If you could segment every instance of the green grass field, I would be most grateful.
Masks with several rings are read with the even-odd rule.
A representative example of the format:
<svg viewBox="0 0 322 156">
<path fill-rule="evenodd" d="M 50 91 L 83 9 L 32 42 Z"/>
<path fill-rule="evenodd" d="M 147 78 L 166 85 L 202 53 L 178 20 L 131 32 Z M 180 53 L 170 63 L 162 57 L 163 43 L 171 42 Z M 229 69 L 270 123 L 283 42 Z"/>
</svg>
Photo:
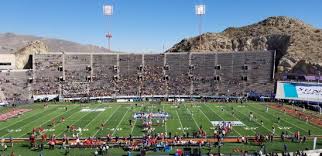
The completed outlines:
<svg viewBox="0 0 322 156">
<path fill-rule="evenodd" d="M 128 104 L 105 103 L 77 104 L 61 104 L 49 104 L 49 108 L 43 108 L 43 104 L 36 104 L 20 107 L 32 109 L 32 111 L 26 113 L 20 117 L 14 118 L 4 122 L 0 122 L 0 137 L 14 137 L 19 138 L 24 137 L 28 137 L 33 128 L 41 127 L 47 130 L 47 134 L 54 134 L 59 137 L 65 133 L 70 134 L 66 130 L 67 125 L 74 125 L 83 129 L 81 137 L 98 136 L 106 136 L 108 133 L 114 136 L 127 137 L 130 133 L 134 136 L 142 136 L 142 120 L 137 120 L 133 119 L 133 114 L 140 111 L 147 112 L 156 112 L 159 110 L 167 112 L 170 116 L 165 125 L 155 126 L 155 133 L 165 132 L 180 135 L 198 130 L 201 125 L 210 137 L 213 133 L 213 126 L 210 121 L 241 121 L 246 126 L 235 126 L 232 132 L 227 136 L 254 136 L 255 133 L 266 134 L 271 132 L 274 126 L 276 130 L 276 135 L 280 135 L 281 131 L 286 131 L 291 134 L 298 130 L 305 136 L 310 129 L 312 135 L 322 135 L 322 128 L 306 123 L 305 121 L 299 120 L 282 112 L 271 109 L 265 113 L 265 104 L 257 103 L 238 104 L 234 103 L 224 104 L 214 104 L 188 103 L 180 104 L 179 108 L 170 104 L 162 104 L 138 103 L 138 107 L 135 107 L 134 103 Z M 98 108 L 105 108 L 105 111 L 97 112 L 80 112 L 85 108 L 91 109 Z M 256 120 L 249 122 L 249 112 L 253 113 Z M 135 125 L 131 127 L 128 123 L 131 118 Z M 56 119 L 56 124 L 51 127 L 51 120 Z M 104 122 L 106 127 L 100 131 L 100 126 Z M 61 123 L 61 117 L 65 117 L 65 122 Z M 277 124 L 277 117 L 282 119 Z M 66 112 L 64 108 L 66 106 L 69 108 Z M 263 125 L 259 122 L 263 120 Z"/>
<path fill-rule="evenodd" d="M 142 136 L 142 121 L 133 119 L 133 114 L 140 111 L 147 112 L 156 112 L 159 110 L 167 112 L 170 116 L 165 125 L 155 126 L 155 133 L 172 133 L 172 135 L 182 135 L 188 132 L 192 135 L 192 132 L 198 130 L 198 126 L 202 126 L 209 136 L 213 136 L 213 126 L 210 121 L 241 121 L 246 126 L 234 126 L 232 132 L 227 136 L 253 136 L 257 133 L 264 134 L 269 134 L 274 126 L 278 137 L 283 130 L 292 135 L 295 131 L 300 131 L 302 135 L 307 135 L 309 129 L 311 131 L 311 135 L 322 136 L 322 128 L 302 121 L 276 110 L 270 109 L 265 113 L 265 104 L 250 102 L 245 104 L 227 103 L 228 104 L 201 103 L 197 102 L 193 103 L 181 103 L 178 107 L 170 103 L 154 104 L 147 102 L 138 103 L 138 107 L 135 107 L 135 103 L 92 103 L 88 104 L 66 103 L 49 103 L 48 108 L 44 108 L 42 104 L 37 104 L 18 106 L 21 108 L 33 109 L 19 117 L 11 119 L 5 122 L 0 122 L 0 137 L 28 138 L 33 128 L 42 127 L 47 130 L 47 135 L 54 134 L 59 137 L 62 137 L 64 133 L 70 136 L 73 135 L 65 129 L 67 125 L 74 125 L 83 129 L 80 137 L 101 136 L 106 136 L 108 133 L 114 136 L 127 137 L 130 133 L 133 136 Z M 250 151 L 256 151 L 259 147 L 251 145 L 229 144 L 227 143 L 222 150 L 228 153 L 235 147 L 241 147 Z M 312 148 L 312 140 L 305 144 L 290 143 L 289 147 L 293 150 L 308 148 Z M 282 149 L 282 142 L 278 142 L 267 144 L 270 151 L 277 151 Z M 81 109 L 93 109 L 96 108 L 105 108 L 105 111 L 95 112 L 82 112 Z M 249 114 L 251 111 L 257 119 L 254 121 L 249 121 Z M 22 144 L 17 144 L 17 151 L 22 150 Z M 102 131 L 99 127 L 103 122 L 106 126 Z M 52 118 L 58 122 L 53 126 L 51 126 Z M 133 120 L 134 126 L 129 126 L 129 119 Z M 60 123 L 61 117 L 65 117 L 65 123 Z M 1 108 L 0 111 L 4 112 L 9 108 Z M 92 153 L 92 150 L 84 150 L 84 152 Z M 75 152 L 75 155 L 79 155 L 77 150 L 70 152 Z M 277 117 L 282 118 L 278 124 Z M 322 148 L 319 141 L 318 147 Z M 263 120 L 263 125 L 259 122 Z M 67 106 L 67 111 L 64 110 Z"/>
</svg>

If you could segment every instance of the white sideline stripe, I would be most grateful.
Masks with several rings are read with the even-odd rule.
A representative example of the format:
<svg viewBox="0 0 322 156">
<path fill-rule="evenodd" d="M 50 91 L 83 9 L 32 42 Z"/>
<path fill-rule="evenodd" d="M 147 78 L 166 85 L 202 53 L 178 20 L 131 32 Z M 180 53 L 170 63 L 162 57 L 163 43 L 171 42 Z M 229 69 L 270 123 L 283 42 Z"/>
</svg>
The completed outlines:
<svg viewBox="0 0 322 156">
<path fill-rule="evenodd" d="M 24 126 L 19 127 L 19 129 L 23 130 L 24 128 L 23 127 L 29 126 L 31 124 L 36 122 L 37 121 L 43 119 L 41 118 L 37 118 L 39 119 L 33 120 L 34 121 L 27 123 L 29 124 L 22 125 Z M 49 116 L 55 112 L 56 111 L 52 111 L 52 112 L 44 116 L 47 116 L 45 117 Z M 6 136 L 10 134 L 10 132 L 6 134 L 2 136 L 2 137 Z"/>
<path fill-rule="evenodd" d="M 125 112 L 121 120 L 117 126 L 112 134 L 112 137 L 116 131 L 119 127 L 127 113 L 128 113 L 130 109 L 128 108 L 127 107 L 128 111 L 127 109 L 126 114 Z"/>
<path fill-rule="evenodd" d="M 106 124 L 111 118 L 115 113 L 116 112 L 118 111 L 121 106 L 121 104 L 109 117 L 106 121 L 105 119 L 104 125 L 106 125 Z M 97 134 L 100 130 L 97 130 L 94 134 L 93 136 L 96 136 Z"/>
<path fill-rule="evenodd" d="M 89 112 L 84 115 L 78 120 L 77 120 L 70 125 L 72 125 L 77 122 L 79 121 L 86 116 L 91 113 L 93 112 Z M 61 133 L 57 133 L 59 134 L 55 136 L 59 136 L 65 132 L 63 130 Z M 102 106 L 100 105 L 94 108 L 99 108 L 97 107 Z M 70 117 L 74 115 L 75 114 L 78 114 L 76 113 L 75 113 L 72 115 Z M 83 112 L 82 111 L 82 113 L 83 113 Z M 77 125 L 76 124 L 76 126 L 77 126 Z"/>
<path fill-rule="evenodd" d="M 184 133 L 185 132 L 180 118 L 178 114 L 178 111 L 176 109 L 176 113 L 178 117 L 180 124 L 182 128 L 182 132 Z"/>
<path fill-rule="evenodd" d="M 225 120 L 218 114 L 220 113 L 217 113 L 206 104 L 205 104 L 209 109 L 217 115 L 219 116 L 217 117 L 220 117 L 224 122 Z M 234 131 L 240 136 L 242 136 L 240 133 L 233 128 L 233 132 Z M 245 125 L 246 125 L 246 124 L 245 123 Z"/>
<path fill-rule="evenodd" d="M 131 134 L 132 134 L 138 119 L 136 118 L 133 126 L 131 130 Z M 142 110 L 142 106 L 139 110 L 140 112 Z"/>
</svg>

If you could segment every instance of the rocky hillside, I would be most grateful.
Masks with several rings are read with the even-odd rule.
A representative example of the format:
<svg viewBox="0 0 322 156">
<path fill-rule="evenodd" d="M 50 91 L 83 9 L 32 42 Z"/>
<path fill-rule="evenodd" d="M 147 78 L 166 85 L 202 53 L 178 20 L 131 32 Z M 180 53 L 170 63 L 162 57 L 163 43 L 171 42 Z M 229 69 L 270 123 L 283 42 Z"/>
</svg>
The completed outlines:
<svg viewBox="0 0 322 156">
<path fill-rule="evenodd" d="M 322 71 L 322 30 L 318 29 L 299 20 L 282 16 L 270 17 L 258 23 L 238 28 L 228 28 L 222 32 L 218 33 L 206 33 L 201 35 L 201 44 L 198 36 L 192 38 L 184 39 L 170 48 L 167 52 L 198 51 L 244 51 L 267 50 L 276 50 L 277 54 L 276 63 L 278 73 L 289 72 L 304 74 L 316 74 L 320 71 Z"/>
<path fill-rule="evenodd" d="M 46 44 L 41 41 L 33 41 L 27 44 L 27 45 L 16 52 L 15 55 L 16 61 L 15 59 L 16 65 L 16 69 L 31 69 L 32 67 L 32 54 L 35 53 L 35 54 L 46 53 L 48 52 L 48 48 Z"/>
<path fill-rule="evenodd" d="M 48 50 L 52 52 L 64 51 L 67 52 L 90 52 L 88 51 L 97 52 L 104 52 L 108 51 L 108 50 L 102 47 L 91 45 L 84 45 L 64 40 L 47 38 L 33 36 L 27 35 L 19 35 L 12 33 L 0 33 L 0 53 L 3 52 L 9 52 L 13 53 L 22 48 L 26 46 L 31 42 L 36 40 L 40 41 L 44 43 L 48 46 Z"/>
</svg>

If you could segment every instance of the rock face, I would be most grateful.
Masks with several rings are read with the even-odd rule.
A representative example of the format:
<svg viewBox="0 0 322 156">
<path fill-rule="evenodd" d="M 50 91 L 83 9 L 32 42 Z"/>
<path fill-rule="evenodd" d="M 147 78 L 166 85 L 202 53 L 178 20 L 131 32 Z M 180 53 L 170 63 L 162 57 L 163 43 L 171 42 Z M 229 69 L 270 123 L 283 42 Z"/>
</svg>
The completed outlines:
<svg viewBox="0 0 322 156">
<path fill-rule="evenodd" d="M 19 50 L 15 53 L 16 63 L 16 69 L 31 69 L 32 67 L 32 54 L 37 54 L 44 53 L 48 52 L 48 48 L 46 44 L 41 41 L 33 41 L 29 43 L 27 43 L 29 44 L 25 47 Z"/>
<path fill-rule="evenodd" d="M 299 20 L 282 16 L 277 17 L 270 17 L 258 23 L 243 27 L 237 28 L 228 28 L 220 33 L 206 33 L 199 36 L 183 40 L 172 47 L 166 52 L 201 51 L 245 51 L 268 50 L 276 50 L 276 62 L 277 72 L 280 73 L 289 72 L 303 74 L 316 74 L 320 71 L 322 71 L 322 29 L 317 29 Z"/>
</svg>

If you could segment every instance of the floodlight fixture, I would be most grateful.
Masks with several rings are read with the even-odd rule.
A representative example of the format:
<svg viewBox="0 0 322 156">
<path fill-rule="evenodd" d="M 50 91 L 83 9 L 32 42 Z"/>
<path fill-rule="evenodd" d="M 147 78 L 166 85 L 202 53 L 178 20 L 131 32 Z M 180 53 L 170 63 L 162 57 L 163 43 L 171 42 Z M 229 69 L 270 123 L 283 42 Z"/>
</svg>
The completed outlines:
<svg viewBox="0 0 322 156">
<path fill-rule="evenodd" d="M 112 16 L 113 14 L 113 6 L 109 4 L 105 4 L 104 6 L 103 4 L 103 12 L 105 16 Z"/>
<path fill-rule="evenodd" d="M 201 47 L 201 43 L 202 27 L 202 16 L 205 15 L 206 11 L 206 6 L 203 4 L 199 4 L 195 5 L 195 13 L 198 17 L 199 15 L 199 27 L 198 25 L 199 29 L 199 35 L 200 49 Z"/>
<path fill-rule="evenodd" d="M 104 4 L 103 7 L 103 13 L 104 15 L 109 17 L 113 15 L 113 5 L 109 4 Z M 111 42 L 112 34 L 113 33 L 109 32 L 104 36 L 107 38 L 108 42 L 108 50 L 111 51 Z"/>
<path fill-rule="evenodd" d="M 197 4 L 199 5 L 195 5 L 195 13 L 196 15 L 200 15 L 200 16 L 205 14 L 206 10 L 206 6 L 203 4 Z"/>
</svg>

